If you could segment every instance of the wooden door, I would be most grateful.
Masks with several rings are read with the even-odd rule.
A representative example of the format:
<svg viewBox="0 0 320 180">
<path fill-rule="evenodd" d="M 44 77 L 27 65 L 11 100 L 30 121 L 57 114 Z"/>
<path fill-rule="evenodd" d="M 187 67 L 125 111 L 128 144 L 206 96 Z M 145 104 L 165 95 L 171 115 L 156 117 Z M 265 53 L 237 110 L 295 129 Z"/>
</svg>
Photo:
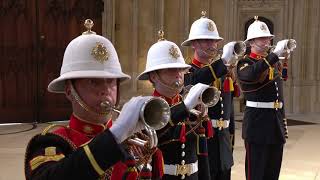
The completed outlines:
<svg viewBox="0 0 320 180">
<path fill-rule="evenodd" d="M 93 28 L 98 34 L 101 34 L 101 15 L 103 8 L 103 1 L 73 0 L 64 1 L 66 0 L 38 0 L 39 34 L 39 62 L 38 79 L 40 92 L 39 103 L 38 107 L 39 119 L 42 123 L 44 121 L 70 119 L 69 118 L 71 111 L 70 104 L 66 99 L 64 94 L 55 94 L 47 92 L 47 86 L 51 81 L 59 76 L 64 52 L 67 45 L 72 39 L 80 35 L 85 29 L 83 25 L 85 19 L 90 18 L 94 21 L 95 25 Z"/>
<path fill-rule="evenodd" d="M 0 6 L 0 19 L 2 23 L 8 23 L 0 31 L 0 41 L 2 62 L 0 68 L 0 123 L 15 122 L 42 122 L 56 120 L 64 120 L 69 118 L 71 111 L 71 106 L 63 94 L 55 94 L 47 92 L 47 86 L 51 81 L 59 76 L 64 52 L 67 45 L 72 39 L 80 35 L 84 30 L 83 23 L 86 18 L 90 18 L 94 20 L 95 25 L 93 29 L 99 34 L 101 34 L 102 28 L 102 18 L 101 14 L 104 8 L 102 0 L 91 0 L 93 1 L 82 0 L 4 0 Z M 3 7 L 7 7 L 3 16 Z"/>
<path fill-rule="evenodd" d="M 0 0 L 0 19 L 1 25 L 0 32 L 0 56 L 1 60 L 0 71 L 0 122 L 6 122 L 6 123 L 23 121 L 24 122 L 31 122 L 35 120 L 36 112 L 35 102 L 36 90 L 36 50 L 34 37 L 35 29 L 35 22 L 34 18 L 35 6 L 34 1 L 26 1 Z"/>
</svg>

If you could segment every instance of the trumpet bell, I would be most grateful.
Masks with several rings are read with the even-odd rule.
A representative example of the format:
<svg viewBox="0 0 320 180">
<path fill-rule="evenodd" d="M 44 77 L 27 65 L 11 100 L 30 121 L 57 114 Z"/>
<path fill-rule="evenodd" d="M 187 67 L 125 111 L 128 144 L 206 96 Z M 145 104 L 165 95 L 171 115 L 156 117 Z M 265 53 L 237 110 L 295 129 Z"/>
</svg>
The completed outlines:
<svg viewBox="0 0 320 180">
<path fill-rule="evenodd" d="M 211 107 L 216 105 L 219 101 L 221 92 L 218 89 L 214 87 L 210 87 L 208 88 L 202 92 L 201 100 L 206 106 Z"/>
<path fill-rule="evenodd" d="M 169 122 L 171 113 L 169 104 L 163 99 L 158 97 L 155 97 L 147 96 L 145 101 L 140 109 L 139 118 L 140 122 L 141 120 L 145 126 L 150 129 L 158 130 L 164 127 Z M 116 112 L 116 113 L 120 114 L 121 112 L 111 105 L 109 101 L 105 101 L 100 104 L 103 108 L 106 113 Z"/>
<path fill-rule="evenodd" d="M 146 126 L 152 129 L 157 130 L 161 129 L 166 126 L 170 119 L 170 107 L 168 103 L 164 100 L 161 98 L 156 97 L 152 97 L 144 103 L 140 111 L 140 118 L 144 123 Z"/>
<path fill-rule="evenodd" d="M 245 54 L 246 50 L 246 44 L 242 41 L 237 41 L 234 46 L 234 54 L 239 57 L 239 56 L 243 56 Z"/>
<path fill-rule="evenodd" d="M 290 50 L 288 51 L 293 51 L 297 46 L 296 40 L 292 39 L 288 39 L 287 46 L 286 44 L 286 49 Z"/>
</svg>

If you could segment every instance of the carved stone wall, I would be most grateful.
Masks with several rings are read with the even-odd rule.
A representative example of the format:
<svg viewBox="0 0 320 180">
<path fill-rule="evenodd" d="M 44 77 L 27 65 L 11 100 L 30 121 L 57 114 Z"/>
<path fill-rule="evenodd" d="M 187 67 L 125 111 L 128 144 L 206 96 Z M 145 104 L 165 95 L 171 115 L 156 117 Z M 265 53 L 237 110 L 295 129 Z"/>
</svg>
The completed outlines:
<svg viewBox="0 0 320 180">
<path fill-rule="evenodd" d="M 274 27 L 275 42 L 285 38 L 293 38 L 297 40 L 298 47 L 292 56 L 289 66 L 289 78 L 285 85 L 285 92 L 286 108 L 287 112 L 297 113 L 320 112 L 320 64 L 318 58 L 320 52 L 318 44 L 320 41 L 319 33 L 320 21 L 316 18 L 319 17 L 320 3 L 318 0 L 227 0 L 223 1 L 215 0 L 132 0 L 104 0 L 103 29 L 103 33 L 115 44 L 124 71 L 132 76 L 132 80 L 121 87 L 123 100 L 135 95 L 142 94 L 148 94 L 153 90 L 149 82 L 136 82 L 135 77 L 144 70 L 147 52 L 150 46 L 157 41 L 157 32 L 160 28 L 164 30 L 166 39 L 174 42 L 179 45 L 187 38 L 191 24 L 200 17 L 200 12 L 205 9 L 208 15 L 217 25 L 220 36 L 225 37 L 221 45 L 233 40 L 244 40 L 245 30 L 245 23 L 255 15 L 262 16 L 268 19 L 273 23 Z M 192 50 L 189 48 L 180 48 L 186 57 L 192 57 Z M 240 101 L 236 99 L 236 111 L 240 112 Z"/>
</svg>

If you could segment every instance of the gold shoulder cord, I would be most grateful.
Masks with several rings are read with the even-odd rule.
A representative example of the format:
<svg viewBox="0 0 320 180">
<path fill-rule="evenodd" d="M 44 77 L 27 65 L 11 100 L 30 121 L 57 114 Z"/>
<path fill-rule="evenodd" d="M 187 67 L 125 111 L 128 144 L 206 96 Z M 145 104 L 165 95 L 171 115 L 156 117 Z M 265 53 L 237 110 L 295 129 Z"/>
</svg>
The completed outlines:
<svg viewBox="0 0 320 180">
<path fill-rule="evenodd" d="M 220 87 L 221 83 L 219 77 L 218 79 L 215 73 L 213 68 L 212 68 L 211 64 L 207 64 L 209 65 L 205 65 L 208 66 L 211 72 L 213 77 L 214 77 L 215 81 L 214 79 L 214 86 L 219 89 L 222 89 L 220 88 L 221 86 Z"/>
<path fill-rule="evenodd" d="M 211 65 L 211 64 L 205 66 L 208 66 L 212 74 L 216 81 L 216 79 L 218 79 Z"/>
<path fill-rule="evenodd" d="M 86 146 L 83 146 L 85 152 L 91 164 L 95 170 L 99 175 L 99 176 L 103 176 L 105 175 L 105 171 L 101 169 L 101 168 L 96 161 L 88 145 L 84 145 Z"/>
<path fill-rule="evenodd" d="M 274 78 L 274 69 L 266 59 L 267 58 L 263 58 L 264 62 L 269 66 L 269 80 L 273 80 Z"/>
</svg>

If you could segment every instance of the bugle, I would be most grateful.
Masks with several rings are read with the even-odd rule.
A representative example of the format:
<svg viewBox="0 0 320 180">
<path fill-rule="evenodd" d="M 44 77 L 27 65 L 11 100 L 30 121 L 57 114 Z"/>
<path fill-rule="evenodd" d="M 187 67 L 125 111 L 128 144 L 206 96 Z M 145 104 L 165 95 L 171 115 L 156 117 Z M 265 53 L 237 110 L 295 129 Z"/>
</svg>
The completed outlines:
<svg viewBox="0 0 320 180">
<path fill-rule="evenodd" d="M 287 58 L 290 57 L 291 52 L 297 47 L 297 44 L 295 39 L 286 39 L 288 40 L 286 44 L 285 45 L 284 50 L 286 50 L 288 55 L 288 57 L 282 57 L 282 56 L 278 58 L 282 60 Z M 273 52 L 276 46 L 277 45 L 273 45 L 269 47 L 271 53 L 272 52 Z"/>
<path fill-rule="evenodd" d="M 148 142 L 137 138 L 136 137 L 132 139 L 128 139 L 128 141 L 133 143 L 139 146 L 144 146 L 147 144 L 151 147 L 155 147 L 157 144 L 157 136 L 155 131 L 160 129 L 167 125 L 170 119 L 170 107 L 168 103 L 163 99 L 158 97 L 153 97 L 149 96 L 151 97 L 146 97 L 146 101 L 143 104 L 140 109 L 139 116 L 139 121 L 140 121 L 144 124 L 147 134 L 151 141 L 152 142 Z M 101 103 L 101 105 L 106 111 L 111 112 L 115 112 L 119 114 L 121 111 L 112 106 L 109 101 L 105 101 Z"/>
<path fill-rule="evenodd" d="M 212 107 L 216 105 L 219 101 L 221 93 L 216 87 L 210 86 L 202 91 L 200 96 L 198 105 L 204 106 L 203 107 L 205 112 L 202 112 L 199 111 L 195 109 L 191 109 L 190 112 L 195 115 L 198 116 L 201 114 L 205 114 L 206 111 L 207 112 L 208 107 Z M 182 93 L 183 99 L 187 96 L 187 95 L 192 87 L 192 85 L 189 85 L 184 87 L 183 94 Z"/>
</svg>

